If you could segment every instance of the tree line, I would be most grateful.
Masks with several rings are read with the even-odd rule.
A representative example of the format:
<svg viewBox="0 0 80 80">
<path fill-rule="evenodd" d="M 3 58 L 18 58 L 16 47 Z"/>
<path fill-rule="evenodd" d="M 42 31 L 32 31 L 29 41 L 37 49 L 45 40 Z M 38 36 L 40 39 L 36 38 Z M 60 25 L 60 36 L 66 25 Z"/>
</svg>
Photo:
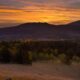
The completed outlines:
<svg viewBox="0 0 80 80">
<path fill-rule="evenodd" d="M 4 41 L 0 42 L 0 63 L 10 63 L 25 64 L 32 64 L 32 62 L 39 61 L 49 60 L 53 60 L 55 62 L 59 62 L 67 64 L 71 64 L 73 62 L 80 62 L 80 41 L 65 40 L 63 41 L 25 41 L 27 42 L 23 41 L 9 41 L 11 42 Z"/>
</svg>

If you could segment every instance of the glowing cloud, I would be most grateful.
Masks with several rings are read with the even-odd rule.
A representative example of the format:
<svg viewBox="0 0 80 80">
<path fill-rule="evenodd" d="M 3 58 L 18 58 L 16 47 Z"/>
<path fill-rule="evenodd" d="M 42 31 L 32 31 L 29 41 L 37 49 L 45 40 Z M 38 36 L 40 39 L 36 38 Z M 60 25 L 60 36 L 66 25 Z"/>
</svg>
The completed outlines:
<svg viewBox="0 0 80 80">
<path fill-rule="evenodd" d="M 7 23 L 18 23 L 33 22 L 45 22 L 59 24 L 66 23 L 78 20 L 80 19 L 80 0 L 28 0 L 30 1 L 24 0 L 4 0 L 0 1 L 0 22 L 1 24 L 4 23 L 2 24 Z"/>
</svg>

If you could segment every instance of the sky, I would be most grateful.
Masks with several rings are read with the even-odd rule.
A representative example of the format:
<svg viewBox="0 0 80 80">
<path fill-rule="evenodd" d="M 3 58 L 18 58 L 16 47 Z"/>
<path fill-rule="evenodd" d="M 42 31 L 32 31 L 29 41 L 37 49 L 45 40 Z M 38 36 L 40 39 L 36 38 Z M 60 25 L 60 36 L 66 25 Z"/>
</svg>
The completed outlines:
<svg viewBox="0 0 80 80">
<path fill-rule="evenodd" d="M 8 26 L 15 25 L 23 23 L 34 22 L 45 22 L 53 24 L 65 24 L 75 21 L 80 20 L 80 0 L 0 0 L 0 27 L 4 27 Z"/>
</svg>

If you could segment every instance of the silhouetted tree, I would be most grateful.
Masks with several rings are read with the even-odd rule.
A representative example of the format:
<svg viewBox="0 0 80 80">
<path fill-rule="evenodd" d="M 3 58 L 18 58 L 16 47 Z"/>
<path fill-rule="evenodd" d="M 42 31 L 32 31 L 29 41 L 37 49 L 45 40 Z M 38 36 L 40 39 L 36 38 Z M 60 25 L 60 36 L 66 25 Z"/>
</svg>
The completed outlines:
<svg viewBox="0 0 80 80">
<path fill-rule="evenodd" d="M 0 61 L 4 63 L 10 63 L 12 58 L 12 56 L 10 52 L 7 47 L 6 47 L 2 48 L 2 50 L 0 52 Z"/>
</svg>

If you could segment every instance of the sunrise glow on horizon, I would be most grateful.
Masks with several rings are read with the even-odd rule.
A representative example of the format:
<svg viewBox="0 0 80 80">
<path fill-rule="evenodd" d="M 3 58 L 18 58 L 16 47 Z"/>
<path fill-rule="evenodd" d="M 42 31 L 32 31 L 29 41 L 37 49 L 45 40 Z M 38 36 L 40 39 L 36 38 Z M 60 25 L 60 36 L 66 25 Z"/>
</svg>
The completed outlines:
<svg viewBox="0 0 80 80">
<path fill-rule="evenodd" d="M 4 25 L 7 24 L 11 24 L 20 23 L 35 22 L 45 22 L 55 24 L 63 24 L 75 21 L 80 20 L 80 0 L 3 0 L 1 1 L 0 2 L 0 25 L 6 26 Z"/>
</svg>

